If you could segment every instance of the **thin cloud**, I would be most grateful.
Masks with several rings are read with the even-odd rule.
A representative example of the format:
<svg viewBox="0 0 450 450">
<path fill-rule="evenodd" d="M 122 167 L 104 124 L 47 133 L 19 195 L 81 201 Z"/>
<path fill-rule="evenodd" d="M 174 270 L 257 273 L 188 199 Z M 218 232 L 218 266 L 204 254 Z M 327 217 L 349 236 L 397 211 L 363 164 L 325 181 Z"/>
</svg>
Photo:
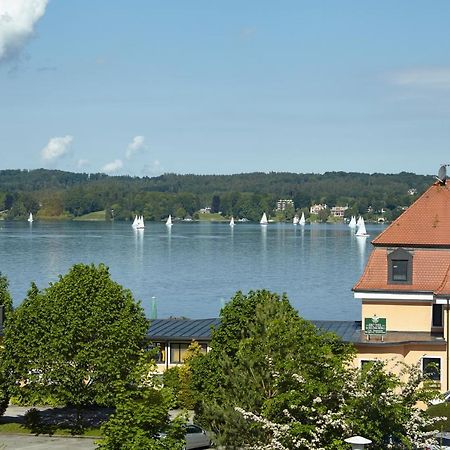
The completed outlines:
<svg viewBox="0 0 450 450">
<path fill-rule="evenodd" d="M 77 168 L 82 168 L 86 167 L 90 165 L 89 160 L 85 159 L 79 159 L 77 162 Z"/>
<path fill-rule="evenodd" d="M 160 174 L 162 170 L 161 165 L 159 160 L 154 160 L 153 162 L 144 165 L 140 173 L 144 176 L 153 176 L 158 175 Z"/>
<path fill-rule="evenodd" d="M 0 0 L 0 61 L 10 58 L 18 54 L 27 41 L 33 34 L 35 25 L 44 14 L 49 0 Z"/>
<path fill-rule="evenodd" d="M 51 162 L 56 160 L 62 157 L 68 153 L 70 149 L 70 146 L 73 140 L 73 136 L 67 135 L 62 137 L 55 137 L 51 138 L 46 146 L 41 150 L 41 154 L 44 161 Z"/>
<path fill-rule="evenodd" d="M 132 141 L 128 144 L 126 152 L 126 156 L 128 160 L 129 159 L 135 154 L 141 150 L 146 148 L 145 143 L 145 137 L 143 136 L 135 136 Z"/>
<path fill-rule="evenodd" d="M 392 84 L 405 87 L 431 88 L 436 89 L 450 89 L 450 67 L 436 67 L 434 68 L 419 68 L 400 71 L 393 73 L 389 76 L 389 80 Z"/>
<path fill-rule="evenodd" d="M 106 164 L 102 167 L 101 171 L 107 173 L 113 173 L 117 171 L 123 167 L 123 163 L 122 160 L 118 159 L 115 160 Z"/>
</svg>

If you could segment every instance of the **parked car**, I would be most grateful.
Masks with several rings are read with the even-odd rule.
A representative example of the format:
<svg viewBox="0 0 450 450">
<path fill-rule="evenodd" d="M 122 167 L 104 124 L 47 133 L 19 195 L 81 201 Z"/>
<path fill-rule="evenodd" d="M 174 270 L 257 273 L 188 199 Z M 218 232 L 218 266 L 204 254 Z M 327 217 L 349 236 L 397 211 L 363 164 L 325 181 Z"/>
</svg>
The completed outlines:
<svg viewBox="0 0 450 450">
<path fill-rule="evenodd" d="M 450 391 L 446 391 L 445 393 L 438 395 L 440 396 L 432 400 L 431 401 L 430 403 L 434 405 L 446 402 L 450 402 Z"/>
<path fill-rule="evenodd" d="M 200 427 L 196 425 L 192 424 L 187 424 L 186 427 L 186 436 L 185 434 L 186 444 L 185 449 L 187 450 L 203 448 L 207 448 L 211 446 L 212 442 L 207 432 Z"/>
<path fill-rule="evenodd" d="M 208 433 L 200 427 L 194 424 L 186 424 L 185 427 L 186 431 L 185 435 L 185 439 L 186 443 L 184 449 L 188 450 L 207 448 L 214 446 Z M 166 435 L 165 433 L 160 433 L 159 436 L 160 439 L 164 439 Z"/>
<path fill-rule="evenodd" d="M 439 443 L 430 447 L 429 447 L 425 450 L 450 450 L 450 433 L 446 432 L 442 432 L 444 433 L 439 433 L 436 435 L 436 439 L 437 439 Z"/>
</svg>

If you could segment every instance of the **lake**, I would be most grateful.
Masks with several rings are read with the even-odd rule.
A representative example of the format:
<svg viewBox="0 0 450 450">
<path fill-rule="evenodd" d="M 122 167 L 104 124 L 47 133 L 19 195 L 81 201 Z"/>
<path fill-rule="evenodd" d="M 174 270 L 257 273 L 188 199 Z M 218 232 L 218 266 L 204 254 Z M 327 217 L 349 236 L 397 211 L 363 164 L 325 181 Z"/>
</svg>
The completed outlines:
<svg viewBox="0 0 450 450">
<path fill-rule="evenodd" d="M 152 297 L 156 298 L 159 319 L 171 316 L 195 318 L 217 317 L 221 307 L 238 290 L 245 292 L 262 288 L 281 293 L 285 292 L 293 305 L 306 319 L 341 320 L 360 320 L 360 301 L 354 299 L 351 289 L 361 274 L 371 250 L 371 241 L 385 226 L 368 224 L 369 238 L 359 238 L 344 224 L 314 224 L 303 227 L 290 224 L 269 224 L 266 228 L 256 224 L 237 224 L 233 229 L 227 223 L 177 223 L 169 230 L 164 224 L 147 223 L 145 230 L 133 230 L 129 223 L 111 222 L 35 222 L 31 224 L 19 222 L 0 222 L 0 271 L 9 278 L 11 295 L 16 305 L 23 301 L 32 280 L 42 289 L 55 281 L 75 263 L 105 263 L 109 268 L 113 279 L 130 290 L 150 315 Z"/>
</svg>

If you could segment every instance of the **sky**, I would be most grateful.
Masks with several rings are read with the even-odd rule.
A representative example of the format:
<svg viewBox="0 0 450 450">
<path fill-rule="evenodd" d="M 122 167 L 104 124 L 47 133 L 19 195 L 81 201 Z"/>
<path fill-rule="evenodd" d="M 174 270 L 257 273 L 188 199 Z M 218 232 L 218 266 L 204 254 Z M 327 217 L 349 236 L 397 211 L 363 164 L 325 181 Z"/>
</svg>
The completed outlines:
<svg viewBox="0 0 450 450">
<path fill-rule="evenodd" d="M 248 172 L 313 172 L 340 171 L 436 174 L 441 163 L 450 163 L 450 1 L 381 0 L 371 1 L 235 0 L 0 0 L 0 169 L 34 169 L 40 167 L 78 172 L 104 172 L 112 175 L 155 176 L 165 173 L 226 174 Z"/>
</svg>

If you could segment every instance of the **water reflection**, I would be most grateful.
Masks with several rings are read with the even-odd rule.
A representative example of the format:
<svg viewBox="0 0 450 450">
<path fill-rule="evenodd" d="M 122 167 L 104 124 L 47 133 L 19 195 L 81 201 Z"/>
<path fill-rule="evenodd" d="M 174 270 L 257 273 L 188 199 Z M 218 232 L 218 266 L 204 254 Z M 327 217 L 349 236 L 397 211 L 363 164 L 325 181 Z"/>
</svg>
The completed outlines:
<svg viewBox="0 0 450 450">
<path fill-rule="evenodd" d="M 366 261 L 366 257 L 367 241 L 368 237 L 366 236 L 355 236 L 358 248 L 359 262 L 360 272 L 362 273 L 364 269 Z"/>
<path fill-rule="evenodd" d="M 144 251 L 144 247 L 143 243 L 144 239 L 144 229 L 139 229 L 133 228 L 135 242 L 136 254 L 138 257 L 139 255 L 141 260 L 142 259 Z"/>
</svg>

